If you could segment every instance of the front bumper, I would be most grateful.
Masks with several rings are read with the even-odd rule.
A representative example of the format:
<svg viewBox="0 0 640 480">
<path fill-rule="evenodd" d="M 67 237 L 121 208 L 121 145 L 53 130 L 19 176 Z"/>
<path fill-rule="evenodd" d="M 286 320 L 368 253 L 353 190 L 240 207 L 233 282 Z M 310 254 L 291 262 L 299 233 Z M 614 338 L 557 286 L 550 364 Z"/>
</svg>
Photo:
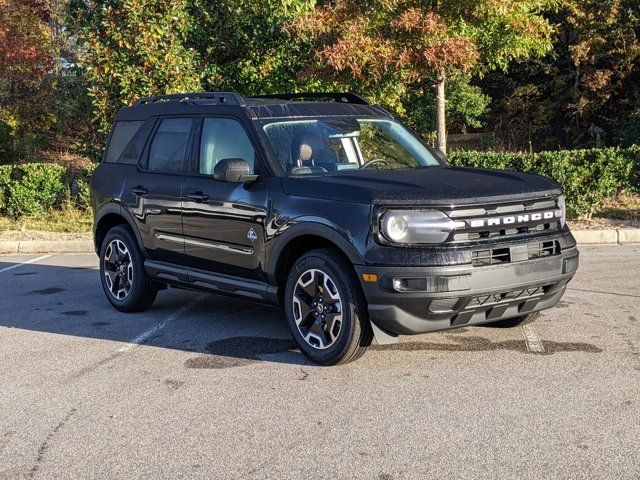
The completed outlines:
<svg viewBox="0 0 640 480">
<path fill-rule="evenodd" d="M 553 307 L 563 295 L 567 284 L 578 269 L 579 257 L 578 250 L 574 247 L 565 250 L 560 254 L 542 258 L 481 267 L 465 265 L 434 267 L 417 267 L 355 266 L 367 300 L 370 319 L 378 328 L 391 335 L 407 335 L 423 333 L 468 325 L 475 325 L 519 316 Z M 416 279 L 428 278 L 431 292 L 415 291 L 398 292 L 393 289 L 393 278 Z M 363 281 L 363 274 L 377 274 L 377 283 Z"/>
</svg>

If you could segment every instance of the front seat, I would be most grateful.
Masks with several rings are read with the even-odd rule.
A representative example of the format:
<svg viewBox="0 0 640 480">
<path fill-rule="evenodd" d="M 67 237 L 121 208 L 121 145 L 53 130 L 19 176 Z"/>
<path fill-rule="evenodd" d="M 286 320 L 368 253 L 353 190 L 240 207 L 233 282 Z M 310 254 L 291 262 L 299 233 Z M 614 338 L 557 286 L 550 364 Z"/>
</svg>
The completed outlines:
<svg viewBox="0 0 640 480">
<path fill-rule="evenodd" d="M 305 132 L 294 140 L 292 147 L 292 159 L 295 159 L 295 163 L 290 167 L 289 173 L 293 175 L 327 173 L 326 169 L 315 166 L 314 153 L 322 150 L 322 141 L 315 133 L 309 132 Z"/>
</svg>

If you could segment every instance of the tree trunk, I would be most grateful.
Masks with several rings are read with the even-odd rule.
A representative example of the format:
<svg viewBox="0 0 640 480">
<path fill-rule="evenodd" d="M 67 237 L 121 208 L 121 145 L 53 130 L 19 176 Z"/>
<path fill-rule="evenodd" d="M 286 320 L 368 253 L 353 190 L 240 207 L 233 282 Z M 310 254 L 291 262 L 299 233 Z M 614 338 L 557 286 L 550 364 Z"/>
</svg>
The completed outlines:
<svg viewBox="0 0 640 480">
<path fill-rule="evenodd" d="M 437 148 L 446 154 L 447 143 L 446 140 L 446 130 L 445 107 L 445 73 L 440 73 L 437 78 L 436 89 L 436 128 Z"/>
</svg>

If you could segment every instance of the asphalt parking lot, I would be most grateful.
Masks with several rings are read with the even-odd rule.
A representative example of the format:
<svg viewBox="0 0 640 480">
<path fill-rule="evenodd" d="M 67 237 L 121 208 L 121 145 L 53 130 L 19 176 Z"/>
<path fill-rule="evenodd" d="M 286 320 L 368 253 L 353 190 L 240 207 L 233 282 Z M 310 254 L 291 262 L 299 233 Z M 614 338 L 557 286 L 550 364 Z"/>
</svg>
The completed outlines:
<svg viewBox="0 0 640 480">
<path fill-rule="evenodd" d="M 310 478 L 358 478 L 383 480 L 413 478 L 640 478 L 640 246 L 582 247 L 582 265 L 562 302 L 528 330 L 478 327 L 408 338 L 397 346 L 372 348 L 360 361 L 345 366 L 325 368 L 309 364 L 295 348 L 279 310 L 225 297 L 174 290 L 162 291 L 150 312 L 122 315 L 111 308 L 101 291 L 95 254 L 0 256 L 0 479 L 45 478 L 213 478 L 217 479 Z"/>
</svg>

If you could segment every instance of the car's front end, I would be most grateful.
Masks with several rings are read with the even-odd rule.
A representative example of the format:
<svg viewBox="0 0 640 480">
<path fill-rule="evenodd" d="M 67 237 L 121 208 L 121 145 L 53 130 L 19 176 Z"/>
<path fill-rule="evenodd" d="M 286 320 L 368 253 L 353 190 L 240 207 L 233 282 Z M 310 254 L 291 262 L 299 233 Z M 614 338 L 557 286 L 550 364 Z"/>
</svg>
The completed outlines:
<svg viewBox="0 0 640 480">
<path fill-rule="evenodd" d="M 392 335 L 415 334 L 461 326 L 488 323 L 519 317 L 552 307 L 559 301 L 578 266 L 578 252 L 575 241 L 565 222 L 565 208 L 563 196 L 558 195 L 497 203 L 481 203 L 436 208 L 387 206 L 376 207 L 372 229 L 375 243 L 365 256 L 367 264 L 356 267 L 367 300 L 370 317 L 376 326 Z"/>
<path fill-rule="evenodd" d="M 507 171 L 452 167 L 397 120 L 383 112 L 365 109 L 360 112 L 353 105 L 333 107 L 333 111 L 307 111 L 299 104 L 294 117 L 289 110 L 258 110 L 265 118 L 260 120 L 259 129 L 282 185 L 287 207 L 280 233 L 301 219 L 333 225 L 340 235 L 357 249 L 362 261 L 351 259 L 366 299 L 369 316 L 380 337 L 417 334 L 444 329 L 516 319 L 524 322 L 536 312 L 552 307 L 559 301 L 579 265 L 576 243 L 566 224 L 566 207 L 559 183 L 538 175 Z"/>
</svg>

